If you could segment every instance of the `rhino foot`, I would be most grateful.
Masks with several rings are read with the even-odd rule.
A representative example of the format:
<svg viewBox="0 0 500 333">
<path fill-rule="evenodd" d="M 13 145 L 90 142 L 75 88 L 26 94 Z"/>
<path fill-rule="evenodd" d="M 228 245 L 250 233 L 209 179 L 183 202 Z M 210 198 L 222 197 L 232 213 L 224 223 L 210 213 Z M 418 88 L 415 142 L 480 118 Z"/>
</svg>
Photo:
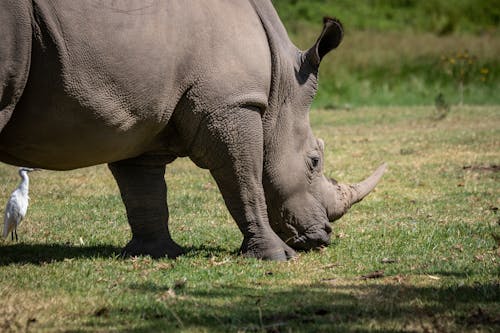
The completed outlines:
<svg viewBox="0 0 500 333">
<path fill-rule="evenodd" d="M 184 254 L 184 249 L 172 240 L 163 238 L 155 240 L 148 239 L 148 240 L 139 239 L 135 237 L 123 248 L 121 256 L 124 257 L 145 256 L 148 255 L 154 258 L 158 258 L 167 257 L 172 259 Z"/>
<path fill-rule="evenodd" d="M 297 253 L 290 247 L 277 237 L 267 238 L 262 238 L 254 237 L 250 239 L 245 238 L 241 247 L 240 252 L 243 256 L 266 260 L 280 261 L 284 261 L 292 259 L 297 257 Z"/>
</svg>

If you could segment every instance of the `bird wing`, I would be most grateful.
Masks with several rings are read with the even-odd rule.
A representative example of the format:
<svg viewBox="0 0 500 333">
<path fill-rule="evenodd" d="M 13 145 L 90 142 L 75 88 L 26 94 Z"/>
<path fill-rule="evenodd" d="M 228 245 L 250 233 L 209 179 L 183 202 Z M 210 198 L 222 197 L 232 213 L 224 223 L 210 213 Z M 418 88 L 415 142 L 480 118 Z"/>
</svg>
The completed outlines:
<svg viewBox="0 0 500 333">
<path fill-rule="evenodd" d="M 29 199 L 27 194 L 23 194 L 21 190 L 15 190 L 11 195 L 11 197 L 9 201 L 11 200 L 16 203 L 15 204 L 16 207 L 13 209 L 17 212 L 18 212 L 21 217 L 21 219 L 25 217 L 27 211 Z"/>
<path fill-rule="evenodd" d="M 28 200 L 22 195 L 21 191 L 15 190 L 11 195 L 5 209 L 4 222 L 3 237 L 6 238 L 10 232 L 11 232 L 19 225 L 21 221 L 24 217 L 27 211 L 28 204 Z"/>
</svg>

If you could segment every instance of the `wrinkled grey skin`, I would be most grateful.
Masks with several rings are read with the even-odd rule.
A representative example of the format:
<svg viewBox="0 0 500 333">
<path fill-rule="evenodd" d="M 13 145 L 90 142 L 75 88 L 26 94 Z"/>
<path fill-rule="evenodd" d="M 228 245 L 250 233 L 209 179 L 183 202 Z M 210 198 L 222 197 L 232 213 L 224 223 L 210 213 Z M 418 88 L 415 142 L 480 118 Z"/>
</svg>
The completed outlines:
<svg viewBox="0 0 500 333">
<path fill-rule="evenodd" d="M 384 171 L 384 165 L 363 183 L 352 185 L 338 184 L 322 175 L 324 143 L 313 136 L 309 123 L 308 110 L 316 91 L 318 67 L 322 58 L 339 44 L 342 38 L 342 26 L 335 19 L 326 19 L 322 33 L 310 50 L 301 53 L 290 41 L 271 3 L 265 0 L 212 0 L 194 1 L 122 0 L 116 1 L 92 0 L 71 1 L 61 0 L 1 0 L 0 5 L 0 95 L 0 161 L 11 164 L 58 170 L 65 170 L 107 163 L 118 184 L 132 231 L 132 239 L 124 249 L 125 255 L 178 256 L 183 249 L 172 240 L 168 228 L 167 190 L 164 179 L 165 166 L 178 157 L 188 156 L 199 166 L 210 170 L 219 187 L 228 208 L 244 236 L 241 250 L 244 255 L 263 259 L 286 260 L 296 255 L 294 249 L 307 250 L 328 245 L 331 231 L 329 222 L 341 217 L 352 204 L 360 200 L 373 189 Z"/>
</svg>

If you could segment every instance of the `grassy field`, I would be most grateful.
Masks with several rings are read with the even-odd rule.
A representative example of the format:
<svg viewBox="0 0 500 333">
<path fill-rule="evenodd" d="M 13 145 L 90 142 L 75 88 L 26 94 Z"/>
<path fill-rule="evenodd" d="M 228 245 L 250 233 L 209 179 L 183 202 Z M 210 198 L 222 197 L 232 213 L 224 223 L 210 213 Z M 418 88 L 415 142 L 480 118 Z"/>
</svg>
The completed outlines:
<svg viewBox="0 0 500 333">
<path fill-rule="evenodd" d="M 320 68 L 320 78 L 319 93 L 314 105 L 323 108 L 340 108 L 369 105 L 394 106 L 432 105 L 440 93 L 448 103 L 459 104 L 500 105 L 500 61 L 498 55 L 500 51 L 500 2 L 496 0 L 459 0 L 455 1 L 439 0 L 418 1 L 412 0 L 361 0 L 354 3 L 348 0 L 274 0 L 275 5 L 293 41 L 302 49 L 310 48 L 322 29 L 322 16 L 336 16 L 343 22 L 345 30 L 344 40 L 337 50 L 326 57 Z"/>
<path fill-rule="evenodd" d="M 445 35 L 455 33 L 472 33 L 479 34 L 489 30 L 496 29 L 500 23 L 500 0 L 456 0 L 452 2 L 445 0 L 429 0 L 425 1 L 413 0 L 359 0 L 355 4 L 349 0 L 272 0 L 282 19 L 290 29 L 305 24 L 312 24 L 324 15 L 337 16 L 348 22 L 350 29 L 362 30 L 421 32 L 429 32 L 440 35 Z"/>
<path fill-rule="evenodd" d="M 241 258 L 236 253 L 242 238 L 226 210 L 219 193 L 208 173 L 195 167 L 187 160 L 177 160 L 167 170 L 173 238 L 190 251 L 178 260 L 152 260 L 148 257 L 122 260 L 116 257 L 131 235 L 116 186 L 106 167 L 100 166 L 67 172 L 42 171 L 31 175 L 31 202 L 27 217 L 19 230 L 20 242 L 0 241 L 0 331 L 95 332 L 225 332 L 366 332 L 370 331 L 391 332 L 498 332 L 500 328 L 500 282 L 499 278 L 500 198 L 500 106 L 454 107 L 443 117 L 432 107 L 377 107 L 311 111 L 311 122 L 315 133 L 326 141 L 326 169 L 328 174 L 344 181 L 358 181 L 384 160 L 389 163 L 389 170 L 377 190 L 334 225 L 333 244 L 320 252 L 302 253 L 297 260 L 285 263 L 265 262 Z M 0 165 L 0 202 L 5 202 L 19 181 L 15 167 Z"/>
</svg>

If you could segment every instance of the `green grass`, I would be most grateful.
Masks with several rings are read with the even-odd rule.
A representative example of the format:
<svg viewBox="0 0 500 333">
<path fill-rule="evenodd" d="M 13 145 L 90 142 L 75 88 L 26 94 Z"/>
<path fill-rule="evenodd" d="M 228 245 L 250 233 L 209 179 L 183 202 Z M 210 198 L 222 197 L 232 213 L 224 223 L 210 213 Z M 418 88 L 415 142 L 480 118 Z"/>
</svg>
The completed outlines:
<svg viewBox="0 0 500 333">
<path fill-rule="evenodd" d="M 320 68 L 320 80 L 318 97 L 315 101 L 315 107 L 328 108 L 356 107 L 365 105 L 396 106 L 433 105 L 436 96 L 441 93 L 449 103 L 458 104 L 461 100 L 458 76 L 449 74 L 450 65 L 443 58 L 457 58 L 457 54 L 470 53 L 472 62 L 465 65 L 467 79 L 464 86 L 463 103 L 478 105 L 500 105 L 500 66 L 499 1 L 484 0 L 461 0 L 457 1 L 437 0 L 422 1 L 406 0 L 365 0 L 353 2 L 345 0 L 275 0 L 275 5 L 294 43 L 301 49 L 307 49 L 313 45 L 322 28 L 322 16 L 337 16 L 343 23 L 345 30 L 344 39 L 340 46 L 325 58 Z M 455 64 L 455 73 L 459 71 Z"/>
<path fill-rule="evenodd" d="M 334 224 L 333 244 L 320 252 L 302 253 L 297 260 L 285 263 L 265 262 L 241 258 L 236 253 L 242 238 L 226 210 L 214 183 L 206 171 L 198 169 L 187 160 L 177 160 L 167 170 L 173 238 L 188 249 L 188 254 L 176 260 L 120 259 L 116 257 L 131 235 L 116 186 L 107 168 L 100 166 L 67 172 L 44 171 L 31 174 L 31 202 L 27 217 L 19 229 L 20 243 L 0 242 L 0 331 L 85 332 L 173 332 L 325 332 L 340 331 L 421 332 L 496 331 L 500 330 L 499 248 L 493 236 L 500 236 L 498 208 L 500 204 L 499 166 L 500 106 L 468 107 L 453 107 L 444 120 L 436 121 L 433 107 L 358 108 L 339 110 L 313 110 L 310 121 L 316 134 L 326 141 L 326 174 L 345 181 L 357 181 L 384 160 L 390 168 L 374 193 Z M 1 202 L 5 202 L 19 181 L 15 167 L 0 165 Z M 385 272 L 376 280 L 360 278 L 377 270 Z M 384 258 L 393 259 L 394 263 L 384 263 Z"/>
<path fill-rule="evenodd" d="M 437 95 L 442 93 L 449 104 L 460 104 L 459 75 L 460 67 L 458 63 L 460 56 L 467 54 L 471 63 L 464 64 L 464 90 L 463 103 L 478 105 L 500 104 L 500 96 L 497 92 L 500 88 L 500 63 L 497 56 L 500 52 L 500 39 L 489 35 L 479 36 L 466 35 L 461 37 L 456 35 L 440 37 L 430 34 L 418 34 L 395 32 L 354 32 L 347 35 L 339 48 L 326 57 L 320 68 L 319 89 L 315 103 L 316 107 L 344 107 L 370 105 L 390 106 L 399 105 L 433 105 Z M 456 61 L 453 66 L 450 61 Z"/>
<path fill-rule="evenodd" d="M 358 30 L 395 31 L 416 32 L 430 32 L 442 35 L 450 34 L 455 32 L 462 33 L 481 33 L 485 31 L 498 28 L 500 21 L 500 2 L 496 0 L 456 0 L 452 2 L 445 0 L 429 0 L 425 1 L 413 0 L 359 0 L 354 3 L 349 0 L 273 0 L 274 5 L 287 25 L 295 32 L 295 28 L 301 25 L 313 24 L 320 18 L 324 16 L 336 16 L 350 23 L 348 28 Z"/>
</svg>

